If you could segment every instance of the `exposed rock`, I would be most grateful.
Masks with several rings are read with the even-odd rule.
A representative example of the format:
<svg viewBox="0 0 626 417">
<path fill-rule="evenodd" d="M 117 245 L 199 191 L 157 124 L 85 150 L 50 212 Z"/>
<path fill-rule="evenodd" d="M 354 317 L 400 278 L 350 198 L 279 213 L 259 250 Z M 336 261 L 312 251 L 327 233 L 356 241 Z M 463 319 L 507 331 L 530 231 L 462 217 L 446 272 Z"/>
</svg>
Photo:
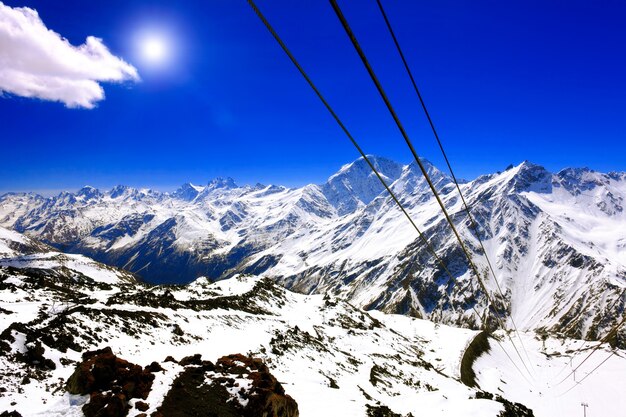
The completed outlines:
<svg viewBox="0 0 626 417">
<path fill-rule="evenodd" d="M 139 398 L 146 399 L 151 388 L 154 376 L 148 369 L 144 370 L 141 366 L 133 364 L 114 355 L 110 347 L 102 349 L 83 353 L 83 361 L 77 366 L 75 371 L 68 380 L 66 386 L 67 391 L 72 394 L 84 395 L 89 394 L 91 399 L 83 408 L 84 416 L 113 417 L 126 416 L 129 408 L 128 400 L 132 398 Z"/>
<path fill-rule="evenodd" d="M 161 365 L 157 362 L 155 361 L 153 362 L 145 368 L 148 371 L 152 373 L 164 371 Z"/>
<path fill-rule="evenodd" d="M 0 417 L 22 417 L 22 416 L 19 412 L 15 411 L 7 412 L 9 411 L 5 411 L 1 413 L 0 412 Z"/>
<path fill-rule="evenodd" d="M 52 370 L 56 369 L 55 363 L 50 359 L 44 358 L 45 349 L 39 341 L 35 341 L 26 345 L 27 349 L 26 353 L 24 356 L 24 361 L 34 366 L 44 369 Z"/>
<path fill-rule="evenodd" d="M 379 406 L 381 405 L 374 406 L 368 405 L 366 405 L 367 409 L 367 417 L 403 417 L 399 414 L 395 413 L 390 409 L 386 406 Z"/>
<path fill-rule="evenodd" d="M 179 363 L 181 366 L 196 365 L 202 365 L 202 359 L 200 354 L 195 354 L 195 355 L 184 357 L 186 358 L 181 359 Z"/>
<path fill-rule="evenodd" d="M 135 404 L 135 408 L 141 411 L 147 411 L 149 408 L 149 404 L 146 403 L 142 401 L 137 401 Z"/>
<path fill-rule="evenodd" d="M 199 353 L 184 358 L 177 363 L 185 368 L 175 379 L 162 404 L 150 417 L 208 416 L 213 417 L 299 417 L 297 403 L 285 393 L 284 389 L 261 360 L 238 354 L 221 357 L 216 364 L 203 360 Z M 83 406 L 82 410 L 86 417 L 125 417 L 130 409 L 129 400 L 135 398 L 146 400 L 154 379 L 152 372 L 163 372 L 162 366 L 155 361 L 144 368 L 117 357 L 108 346 L 100 350 L 85 352 L 81 362 L 66 383 L 66 389 L 71 394 L 90 396 L 89 402 Z M 145 401 L 136 401 L 133 407 L 145 413 L 150 407 Z"/>
<path fill-rule="evenodd" d="M 269 371 L 266 365 L 259 359 L 255 359 L 244 356 L 240 354 L 236 354 L 223 357 L 218 360 L 216 365 L 217 371 L 243 377 L 247 375 L 248 379 L 252 380 L 252 386 L 248 394 L 249 401 L 247 405 L 244 409 L 244 416 L 283 417 L 295 417 L 299 416 L 297 404 L 290 396 L 286 395 L 283 387 Z"/>
<path fill-rule="evenodd" d="M 470 387 L 477 387 L 476 379 L 476 375 L 473 369 L 473 364 L 482 354 L 486 353 L 490 350 L 489 337 L 488 332 L 483 331 L 478 333 L 467 347 L 462 357 L 460 371 L 461 375 L 460 376 L 461 382 Z"/>
<path fill-rule="evenodd" d="M 488 392 L 477 391 L 476 396 L 477 399 L 487 399 L 496 401 L 502 403 L 504 406 L 504 410 L 500 413 L 498 417 L 534 417 L 533 411 L 525 406 L 519 403 L 514 403 L 505 399 L 499 395 L 494 395 Z"/>
<path fill-rule="evenodd" d="M 122 392 L 115 393 L 109 392 L 105 393 L 99 392 L 91 393 L 89 403 L 85 404 L 82 409 L 86 417 L 122 417 L 128 414 L 129 407 L 127 402 L 127 398 Z"/>
<path fill-rule="evenodd" d="M 202 415 L 220 417 L 298 417 L 298 405 L 290 396 L 286 395 L 284 389 L 261 360 L 238 354 L 221 357 L 214 366 L 211 362 L 201 360 L 200 355 L 196 355 L 182 359 L 179 364 L 186 364 L 186 369 L 176 378 L 158 411 L 151 417 L 177 417 Z"/>
</svg>

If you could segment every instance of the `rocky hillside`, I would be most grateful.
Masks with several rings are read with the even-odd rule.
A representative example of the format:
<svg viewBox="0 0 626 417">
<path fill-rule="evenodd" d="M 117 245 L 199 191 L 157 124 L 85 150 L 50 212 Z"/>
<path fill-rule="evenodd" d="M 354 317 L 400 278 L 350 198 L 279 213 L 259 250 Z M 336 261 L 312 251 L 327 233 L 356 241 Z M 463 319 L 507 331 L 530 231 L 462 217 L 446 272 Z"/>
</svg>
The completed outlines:
<svg viewBox="0 0 626 417">
<path fill-rule="evenodd" d="M 292 189 L 272 185 L 238 186 L 232 179 L 217 179 L 204 186 L 187 184 L 171 194 L 120 186 L 105 192 L 90 187 L 48 198 L 30 194 L 6 194 L 0 198 L 0 225 L 24 233 L 67 252 L 84 254 L 102 262 L 132 271 L 150 282 L 189 282 L 202 275 L 215 280 L 242 274 L 264 275 L 291 289 L 305 293 L 334 293 L 358 306 L 421 317 L 445 323 L 475 327 L 481 320 L 471 306 L 481 315 L 489 313 L 486 298 L 471 275 L 459 247 L 415 164 L 404 166 L 382 158 L 372 158 L 451 271 L 452 278 L 441 269 L 361 159 L 343 167 L 324 184 Z M 626 173 L 603 174 L 586 169 L 567 169 L 553 175 L 540 166 L 525 162 L 502 172 L 483 176 L 461 186 L 479 224 L 478 233 L 471 229 L 456 191 L 449 178 L 432 165 L 425 163 L 472 254 L 494 299 L 499 297 L 503 316 L 512 317 L 519 328 L 560 333 L 594 340 L 604 335 L 626 307 L 626 211 Z M 479 233 L 495 268 L 495 278 L 490 274 L 476 237 Z M 498 294 L 496 281 L 503 291 L 503 298 Z"/>
<path fill-rule="evenodd" d="M 155 361 L 144 368 L 113 355 L 111 348 L 107 348 L 83 353 L 82 360 L 67 381 L 65 389 L 69 394 L 78 397 L 75 401 L 82 404 L 81 410 L 85 417 L 123 417 L 130 413 L 139 416 L 148 416 L 147 412 L 156 407 L 149 405 L 155 401 L 160 404 L 150 415 L 154 417 L 175 417 L 203 415 L 225 417 L 249 417 L 266 416 L 299 417 L 297 403 L 285 393 L 283 388 L 260 359 L 253 359 L 240 354 L 224 356 L 214 363 L 202 359 L 200 354 L 186 357 L 178 361 L 171 357 L 166 358 L 163 365 Z M 158 375 L 159 380 L 165 378 L 171 380 L 171 385 L 163 390 L 163 384 L 153 384 Z"/>
<path fill-rule="evenodd" d="M 282 411 L 267 415 L 285 416 L 340 415 L 397 415 L 375 413 L 382 412 L 418 415 L 424 402 L 448 412 L 468 407 L 483 416 L 495 416 L 505 409 L 505 403 L 476 398 L 476 390 L 459 383 L 458 355 L 475 332 L 436 327 L 429 323 L 416 322 L 412 332 L 398 332 L 395 325 L 386 324 L 382 315 L 377 318 L 331 296 L 294 294 L 277 286 L 271 280 L 252 277 L 236 277 L 213 284 L 203 277 L 185 286 L 151 286 L 136 281 L 123 272 L 97 264 L 85 258 L 46 252 L 24 255 L 13 253 L 0 261 L 1 375 L 0 410 L 16 411 L 25 416 L 109 415 L 154 416 L 197 415 L 192 411 L 214 407 L 216 415 L 257 416 L 264 407 Z M 458 351 L 449 358 L 442 356 L 437 338 L 453 335 L 458 335 L 452 345 Z M 171 410 L 183 408 L 189 413 L 176 414 Z"/>
<path fill-rule="evenodd" d="M 213 410 L 208 415 L 231 416 L 420 416 L 533 416 L 532 410 L 557 397 L 571 405 L 573 401 L 551 382 L 561 367 L 582 361 L 587 352 L 572 356 L 580 341 L 522 334 L 529 356 L 530 373 L 518 374 L 519 362 L 511 364 L 502 359 L 504 354 L 516 358 L 503 333 L 484 339 L 491 346 L 468 360 L 465 350 L 479 332 L 445 326 L 404 316 L 364 311 L 329 294 L 307 295 L 287 291 L 268 278 L 239 276 L 213 283 L 203 277 L 182 286 L 154 286 L 138 282 L 130 274 L 94 262 L 80 255 L 62 255 L 13 232 L 3 231 L 2 245 L 14 248 L 0 256 L 0 413 L 27 416 L 185 416 Z M 605 415 L 613 415 L 626 405 L 604 399 L 623 389 L 623 381 L 610 375 L 626 373 L 626 352 L 618 351 L 610 367 L 600 368 L 595 384 L 602 389 L 592 400 L 604 403 Z M 589 372 L 599 362 L 593 359 L 579 372 Z M 469 368 L 476 383 L 464 385 Z M 30 253 L 24 254 L 15 249 L 18 243 Z M 542 412 L 537 417 L 554 415 Z"/>
</svg>

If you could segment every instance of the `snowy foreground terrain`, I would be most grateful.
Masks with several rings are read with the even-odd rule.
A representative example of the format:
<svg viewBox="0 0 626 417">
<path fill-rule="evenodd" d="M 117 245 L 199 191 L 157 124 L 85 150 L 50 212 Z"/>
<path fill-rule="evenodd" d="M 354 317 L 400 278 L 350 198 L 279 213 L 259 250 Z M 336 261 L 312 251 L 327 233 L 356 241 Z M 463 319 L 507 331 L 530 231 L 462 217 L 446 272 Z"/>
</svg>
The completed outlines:
<svg viewBox="0 0 626 417">
<path fill-rule="evenodd" d="M 155 361 L 154 382 L 143 402 L 148 409 L 139 412 L 137 399 L 131 399 L 129 416 L 151 415 L 162 403 L 183 370 L 195 367 L 180 359 L 199 353 L 203 360 L 214 362 L 222 356 L 237 353 L 262 359 L 290 397 L 296 400 L 300 416 L 532 416 L 520 403 L 532 410 L 537 417 L 581 414 L 581 400 L 589 404 L 587 416 L 621 416 L 626 408 L 626 350 L 613 350 L 614 356 L 576 387 L 569 369 L 582 361 L 589 351 L 573 354 L 583 342 L 588 347 L 597 343 L 547 336 L 542 339 L 530 331 L 521 335 L 528 354 L 529 372 L 522 366 L 504 333 L 498 332 L 489 339 L 489 350 L 468 362 L 476 375 L 477 388 L 466 386 L 468 369 L 461 370 L 466 348 L 480 332 L 452 327 L 406 316 L 364 311 L 330 294 L 307 295 L 290 292 L 276 285 L 272 279 L 243 275 L 213 283 L 202 277 L 185 286 L 151 286 L 137 282 L 131 274 L 97 263 L 81 255 L 65 255 L 18 233 L 0 228 L 0 393 L 0 412 L 15 410 L 24 416 L 80 416 L 88 397 L 66 393 L 66 383 L 85 351 L 109 347 L 116 356 L 144 367 Z M 580 381 L 608 356 L 611 347 L 604 345 L 575 373 Z M 235 380 L 237 389 L 229 390 L 230 400 L 245 405 L 250 373 Z M 203 374 L 207 386 L 218 371 Z M 164 361 L 170 355 L 177 361 Z"/>
<path fill-rule="evenodd" d="M 79 253 L 132 272 L 151 282 L 188 283 L 203 275 L 215 281 L 246 273 L 268 277 L 285 287 L 303 293 L 336 295 L 358 307 L 408 315 L 455 326 L 476 327 L 489 302 L 470 272 L 458 244 L 415 163 L 404 165 L 380 157 L 371 158 L 451 273 L 447 275 L 361 158 L 344 166 L 323 184 L 292 188 L 271 185 L 239 186 L 231 179 L 217 179 L 204 186 L 186 184 L 172 194 L 120 186 L 104 192 L 91 187 L 51 197 L 28 194 L 0 195 L 0 226 L 31 236 L 64 252 Z M 531 331 L 561 333 L 572 338 L 601 340 L 626 308 L 626 172 L 602 173 L 583 168 L 565 169 L 555 174 L 529 161 L 460 185 L 479 227 L 477 232 L 471 227 L 451 178 L 424 161 L 490 292 L 508 312 L 506 326 Z M 491 274 L 476 236 L 481 236 L 496 274 Z M 621 340 L 626 340 L 626 329 L 622 329 Z M 476 311 L 467 307 L 476 302 Z"/>
</svg>

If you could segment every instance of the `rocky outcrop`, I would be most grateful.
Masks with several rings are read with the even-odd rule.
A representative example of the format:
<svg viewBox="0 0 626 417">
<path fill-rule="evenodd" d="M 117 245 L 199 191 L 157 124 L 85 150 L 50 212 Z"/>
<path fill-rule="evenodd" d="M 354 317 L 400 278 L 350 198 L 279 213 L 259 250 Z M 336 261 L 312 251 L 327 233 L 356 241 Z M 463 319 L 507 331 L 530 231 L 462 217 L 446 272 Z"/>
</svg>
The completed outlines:
<svg viewBox="0 0 626 417">
<path fill-rule="evenodd" d="M 244 409 L 244 416 L 283 417 L 295 417 L 299 416 L 297 403 L 289 396 L 285 394 L 284 388 L 269 371 L 266 365 L 259 359 L 251 358 L 238 354 L 221 357 L 217 362 L 216 371 L 225 375 L 228 374 L 242 378 L 248 378 L 251 382 L 250 389 L 244 395 L 248 401 L 247 405 Z"/>
<path fill-rule="evenodd" d="M 476 393 L 476 399 L 486 399 L 496 401 L 503 404 L 504 410 L 499 413 L 498 417 L 534 417 L 533 411 L 522 404 L 512 402 L 504 398 L 499 395 L 495 395 L 488 392 L 480 391 Z"/>
<path fill-rule="evenodd" d="M 261 360 L 238 354 L 221 357 L 216 364 L 203 360 L 200 354 L 183 358 L 179 363 L 180 371 L 156 411 L 150 413 L 151 417 L 176 417 L 204 415 L 211 417 L 299 417 L 297 402 L 285 393 L 284 389 Z M 108 348 L 84 353 L 83 359 L 66 383 L 66 389 L 70 394 L 89 395 L 89 401 L 81 408 L 86 417 L 125 417 L 130 409 L 129 399 L 147 400 L 155 378 L 154 373 L 165 371 L 161 365 L 155 362 L 143 368 L 118 357 Z M 134 407 L 143 412 L 150 410 L 150 403 L 135 400 Z M 176 362 L 168 357 L 165 362 Z"/>
<path fill-rule="evenodd" d="M 285 394 L 283 387 L 269 371 L 266 365 L 259 359 L 251 358 L 238 353 L 220 358 L 215 365 L 208 361 L 202 361 L 200 355 L 185 358 L 178 363 L 185 366 L 185 370 L 177 377 L 159 409 L 152 417 L 178 417 L 202 415 L 220 417 L 298 417 L 299 413 L 297 403 L 290 396 Z"/>
<path fill-rule="evenodd" d="M 151 388 L 154 376 L 149 369 L 143 369 L 139 366 L 131 363 L 114 355 L 110 347 L 84 353 L 82 361 L 67 381 L 66 388 L 69 393 L 73 394 L 90 396 L 89 402 L 83 406 L 83 411 L 86 417 L 119 417 L 126 416 L 130 407 L 128 401 L 133 398 L 146 399 Z"/>
</svg>

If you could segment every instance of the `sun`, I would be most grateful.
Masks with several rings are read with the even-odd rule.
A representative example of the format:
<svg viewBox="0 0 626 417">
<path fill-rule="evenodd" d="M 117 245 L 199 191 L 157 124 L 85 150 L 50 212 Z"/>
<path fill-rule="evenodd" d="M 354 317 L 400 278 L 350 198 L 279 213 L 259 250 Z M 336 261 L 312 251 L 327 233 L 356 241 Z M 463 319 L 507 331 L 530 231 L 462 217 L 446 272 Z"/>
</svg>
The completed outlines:
<svg viewBox="0 0 626 417">
<path fill-rule="evenodd" d="M 185 31 L 180 24 L 166 19 L 159 19 L 155 18 L 151 21 L 135 21 L 130 33 L 129 46 L 132 50 L 132 54 L 142 74 L 150 78 L 168 76 L 178 72 L 181 68 L 182 61 L 184 62 L 188 44 L 185 40 Z"/>
<path fill-rule="evenodd" d="M 140 48 L 142 57 L 145 62 L 151 64 L 162 64 L 167 61 L 169 53 L 169 46 L 168 42 L 164 37 L 156 35 L 150 35 L 152 36 L 147 36 L 140 41 Z"/>
<path fill-rule="evenodd" d="M 150 62 L 157 63 L 163 62 L 167 58 L 168 52 L 168 47 L 167 43 L 164 39 L 157 37 L 152 37 L 144 40 L 142 47 L 142 54 L 145 59 Z"/>
</svg>

